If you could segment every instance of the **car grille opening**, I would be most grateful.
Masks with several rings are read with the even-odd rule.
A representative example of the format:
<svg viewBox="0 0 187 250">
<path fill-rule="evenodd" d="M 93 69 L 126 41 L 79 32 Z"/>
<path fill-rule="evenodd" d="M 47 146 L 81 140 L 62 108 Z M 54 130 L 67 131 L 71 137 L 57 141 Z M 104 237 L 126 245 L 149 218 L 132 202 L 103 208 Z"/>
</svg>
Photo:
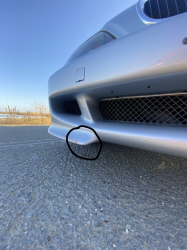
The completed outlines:
<svg viewBox="0 0 187 250">
<path fill-rule="evenodd" d="M 162 95 L 134 97 L 130 97 L 107 99 L 101 100 L 99 103 L 99 109 L 104 120 L 114 122 L 134 123 L 143 124 L 151 124 L 183 126 L 187 126 L 187 94 L 177 94 L 173 95 Z"/>
<path fill-rule="evenodd" d="M 72 99 L 74 100 L 66 100 L 64 103 L 64 107 L 66 112 L 70 114 L 79 115 L 81 115 L 81 111 L 79 107 L 78 103 L 76 99 Z"/>
<path fill-rule="evenodd" d="M 180 14 L 186 12 L 187 12 L 187 1 L 185 0 L 142 0 L 144 1 L 143 10 L 145 14 L 149 17 L 156 19 L 160 19 L 169 17 Z"/>
<path fill-rule="evenodd" d="M 77 101 L 76 99 L 70 99 L 64 100 L 64 99 L 60 97 L 57 97 L 50 100 L 50 104 L 52 113 L 57 114 L 66 114 L 81 115 L 81 111 Z"/>
</svg>

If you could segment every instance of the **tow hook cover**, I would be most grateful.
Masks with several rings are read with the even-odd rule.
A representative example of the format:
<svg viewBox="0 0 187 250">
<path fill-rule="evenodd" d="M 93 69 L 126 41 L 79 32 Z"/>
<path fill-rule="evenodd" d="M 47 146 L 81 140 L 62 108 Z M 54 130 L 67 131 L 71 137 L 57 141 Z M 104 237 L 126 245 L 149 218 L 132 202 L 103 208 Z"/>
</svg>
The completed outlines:
<svg viewBox="0 0 187 250">
<path fill-rule="evenodd" d="M 76 70 L 76 82 L 79 82 L 84 80 L 85 78 L 85 67 L 82 67 Z"/>
</svg>

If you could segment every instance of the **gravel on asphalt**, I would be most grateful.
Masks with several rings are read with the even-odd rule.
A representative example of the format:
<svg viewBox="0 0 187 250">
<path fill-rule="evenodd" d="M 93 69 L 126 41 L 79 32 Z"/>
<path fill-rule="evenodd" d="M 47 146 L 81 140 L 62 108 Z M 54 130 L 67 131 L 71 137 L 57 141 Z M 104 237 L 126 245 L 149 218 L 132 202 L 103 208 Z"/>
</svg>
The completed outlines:
<svg viewBox="0 0 187 250">
<path fill-rule="evenodd" d="M 103 143 L 102 151 L 98 159 L 94 161 L 88 161 L 76 157 L 70 152 L 66 142 L 48 134 L 46 126 L 10 126 L 5 127 L 1 126 L 0 133 L 0 249 L 31 249 L 35 250 L 42 249 L 53 250 L 90 249 L 129 249 L 148 249 L 152 250 L 163 249 L 168 250 L 187 249 L 187 159 L 122 146 L 108 143 Z M 97 149 L 97 144 L 86 146 L 76 146 L 76 150 L 81 154 L 92 152 Z"/>
</svg>

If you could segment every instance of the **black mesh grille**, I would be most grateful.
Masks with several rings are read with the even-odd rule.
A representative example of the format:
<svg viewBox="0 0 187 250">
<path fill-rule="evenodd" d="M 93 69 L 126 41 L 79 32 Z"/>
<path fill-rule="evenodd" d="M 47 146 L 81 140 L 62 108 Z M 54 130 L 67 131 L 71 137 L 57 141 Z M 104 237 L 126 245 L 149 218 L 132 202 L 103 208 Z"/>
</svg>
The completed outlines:
<svg viewBox="0 0 187 250">
<path fill-rule="evenodd" d="M 115 122 L 135 123 L 150 124 L 172 125 L 181 126 L 187 126 L 187 94 L 179 94 L 177 95 L 173 95 L 151 96 L 147 96 L 131 98 L 125 98 L 107 99 L 99 101 L 99 109 L 104 120 Z"/>
<path fill-rule="evenodd" d="M 180 14 L 186 12 L 187 12 L 187 0 L 147 0 L 144 5 L 144 13 L 148 16 L 152 18 L 157 19 L 165 18 Z"/>
</svg>

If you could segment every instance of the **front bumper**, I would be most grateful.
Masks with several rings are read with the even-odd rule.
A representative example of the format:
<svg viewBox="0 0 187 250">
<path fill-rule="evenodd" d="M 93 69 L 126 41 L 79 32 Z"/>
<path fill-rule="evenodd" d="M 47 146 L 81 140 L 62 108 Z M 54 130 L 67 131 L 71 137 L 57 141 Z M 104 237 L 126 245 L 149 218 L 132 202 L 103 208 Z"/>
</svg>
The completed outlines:
<svg viewBox="0 0 187 250">
<path fill-rule="evenodd" d="M 169 154 L 183 157 L 187 157 L 187 129 L 184 127 L 175 127 L 151 125 L 118 123 L 104 121 L 98 109 L 98 104 L 101 99 L 125 96 L 158 94 L 163 93 L 174 93 L 187 91 L 187 48 L 181 42 L 186 34 L 186 28 L 187 14 L 183 14 L 172 18 L 137 32 L 118 39 L 101 47 L 96 50 L 81 57 L 61 69 L 49 78 L 49 102 L 52 119 L 52 123 L 48 132 L 64 140 L 70 129 L 83 125 L 93 127 L 103 142 L 104 141 Z M 86 145 L 97 141 L 96 135 L 86 128 L 82 128 L 72 132 L 69 140 L 77 143 L 81 145 Z M 76 99 L 82 115 L 72 114 L 63 109 L 64 101 Z M 81 82 L 75 82 L 75 71 L 81 67 L 85 67 L 85 80 Z"/>
</svg>

